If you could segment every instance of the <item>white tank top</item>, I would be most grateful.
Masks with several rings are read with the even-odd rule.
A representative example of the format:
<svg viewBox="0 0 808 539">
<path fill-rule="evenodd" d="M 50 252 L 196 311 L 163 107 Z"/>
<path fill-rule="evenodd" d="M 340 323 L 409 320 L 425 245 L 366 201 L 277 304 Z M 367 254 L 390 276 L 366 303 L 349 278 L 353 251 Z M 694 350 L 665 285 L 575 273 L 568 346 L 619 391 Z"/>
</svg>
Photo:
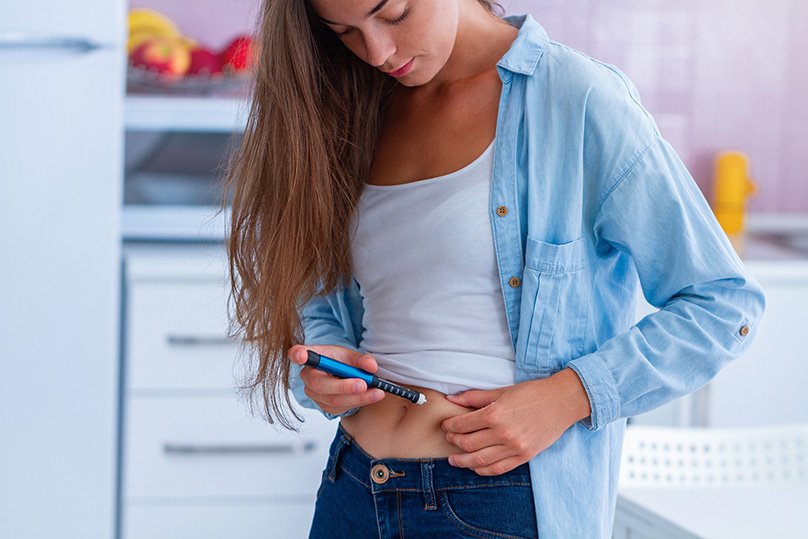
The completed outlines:
<svg viewBox="0 0 808 539">
<path fill-rule="evenodd" d="M 499 279 L 489 214 L 489 198 L 494 146 L 494 141 L 480 156 L 463 168 L 445 175 L 398 185 L 366 185 L 351 224 L 356 233 L 351 243 L 354 272 L 364 302 L 363 333 L 359 349 L 376 357 L 379 367 L 376 375 L 399 383 L 427 387 L 449 394 L 471 389 L 492 389 L 514 384 L 515 359 L 507 324 L 504 300 Z"/>
</svg>

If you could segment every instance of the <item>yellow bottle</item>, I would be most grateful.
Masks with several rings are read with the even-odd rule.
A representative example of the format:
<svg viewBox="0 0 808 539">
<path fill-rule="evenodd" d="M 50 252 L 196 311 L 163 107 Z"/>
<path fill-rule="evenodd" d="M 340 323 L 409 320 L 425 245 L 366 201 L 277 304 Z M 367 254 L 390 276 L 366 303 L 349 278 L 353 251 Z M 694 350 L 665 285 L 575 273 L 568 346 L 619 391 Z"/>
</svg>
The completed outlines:
<svg viewBox="0 0 808 539">
<path fill-rule="evenodd" d="M 742 256 L 744 249 L 744 221 L 746 206 L 746 199 L 757 194 L 757 185 L 748 175 L 749 162 L 748 158 L 744 153 L 736 151 L 726 151 L 718 154 L 715 164 L 715 176 L 713 194 L 713 210 L 718 221 L 738 254 Z"/>
</svg>

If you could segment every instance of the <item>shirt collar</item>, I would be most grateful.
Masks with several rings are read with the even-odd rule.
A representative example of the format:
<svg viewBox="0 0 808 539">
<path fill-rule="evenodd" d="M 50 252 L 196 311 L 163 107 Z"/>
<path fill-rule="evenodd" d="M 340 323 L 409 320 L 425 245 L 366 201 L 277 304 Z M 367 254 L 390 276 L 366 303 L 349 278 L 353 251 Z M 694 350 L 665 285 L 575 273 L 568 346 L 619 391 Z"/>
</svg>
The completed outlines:
<svg viewBox="0 0 808 539">
<path fill-rule="evenodd" d="M 504 16 L 504 19 L 519 30 L 517 35 L 510 48 L 496 65 L 510 71 L 530 76 L 534 71 L 549 39 L 548 35 L 542 26 L 529 14 Z"/>
</svg>

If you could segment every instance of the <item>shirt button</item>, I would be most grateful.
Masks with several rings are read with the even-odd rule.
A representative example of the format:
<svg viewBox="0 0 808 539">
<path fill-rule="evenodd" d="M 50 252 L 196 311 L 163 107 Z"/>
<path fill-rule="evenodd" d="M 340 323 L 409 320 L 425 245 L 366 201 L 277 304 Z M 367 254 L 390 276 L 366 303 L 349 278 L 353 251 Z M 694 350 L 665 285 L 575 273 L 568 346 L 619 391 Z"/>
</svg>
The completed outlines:
<svg viewBox="0 0 808 539">
<path fill-rule="evenodd" d="M 520 278 L 516 276 L 509 278 L 509 285 L 513 288 L 520 286 L 521 282 Z"/>
<path fill-rule="evenodd" d="M 378 484 L 384 484 L 388 479 L 390 474 L 388 469 L 385 465 L 381 464 L 377 464 L 372 467 L 371 472 L 371 477 L 372 481 Z"/>
<path fill-rule="evenodd" d="M 508 211 L 507 207 L 503 205 L 499 206 L 496 210 L 497 215 L 502 216 L 500 217 L 507 215 Z"/>
<path fill-rule="evenodd" d="M 747 335 L 749 331 L 749 327 L 746 325 L 745 325 L 740 328 L 739 333 L 741 336 L 745 336 Z"/>
</svg>

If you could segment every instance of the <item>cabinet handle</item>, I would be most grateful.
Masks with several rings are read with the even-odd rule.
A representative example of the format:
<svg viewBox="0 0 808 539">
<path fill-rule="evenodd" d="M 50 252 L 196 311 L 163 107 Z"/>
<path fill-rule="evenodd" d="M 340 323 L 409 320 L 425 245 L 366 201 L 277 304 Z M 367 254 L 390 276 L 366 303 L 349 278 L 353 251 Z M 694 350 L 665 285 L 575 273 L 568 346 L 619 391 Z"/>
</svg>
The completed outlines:
<svg viewBox="0 0 808 539">
<path fill-rule="evenodd" d="M 282 453 L 293 454 L 300 453 L 304 454 L 314 451 L 318 445 L 315 441 L 293 441 L 271 444 L 199 444 L 177 443 L 163 443 L 164 453 L 171 455 L 212 454 L 277 454 Z"/>
<path fill-rule="evenodd" d="M 82 37 L 40 34 L 22 31 L 2 31 L 0 34 L 0 50 L 49 49 L 56 49 L 64 51 L 71 50 L 83 54 L 106 46 Z"/>
<path fill-rule="evenodd" d="M 238 341 L 234 338 L 218 336 L 209 336 L 187 335 L 170 334 L 166 336 L 166 341 L 169 345 L 176 346 L 203 346 L 236 344 Z"/>
</svg>

